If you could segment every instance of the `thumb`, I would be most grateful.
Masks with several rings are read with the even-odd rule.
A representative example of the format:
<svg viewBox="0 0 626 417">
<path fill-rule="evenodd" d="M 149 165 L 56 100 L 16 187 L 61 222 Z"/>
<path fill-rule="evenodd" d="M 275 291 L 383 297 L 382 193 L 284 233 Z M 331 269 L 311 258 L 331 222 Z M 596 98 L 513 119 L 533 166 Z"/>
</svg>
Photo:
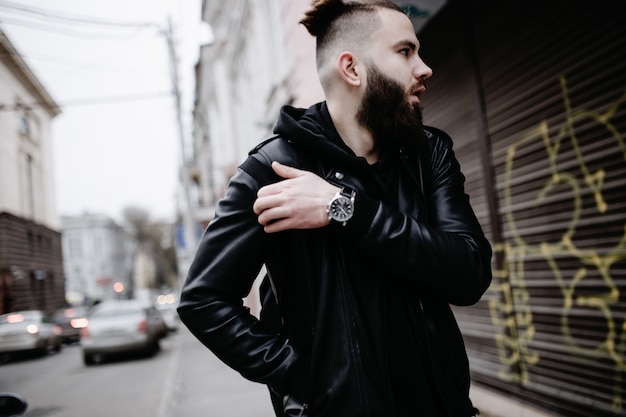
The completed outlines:
<svg viewBox="0 0 626 417">
<path fill-rule="evenodd" d="M 284 165 L 276 161 L 272 162 L 272 168 L 276 174 L 285 179 L 296 178 L 305 174 L 305 171 L 300 170 L 290 166 Z"/>
</svg>

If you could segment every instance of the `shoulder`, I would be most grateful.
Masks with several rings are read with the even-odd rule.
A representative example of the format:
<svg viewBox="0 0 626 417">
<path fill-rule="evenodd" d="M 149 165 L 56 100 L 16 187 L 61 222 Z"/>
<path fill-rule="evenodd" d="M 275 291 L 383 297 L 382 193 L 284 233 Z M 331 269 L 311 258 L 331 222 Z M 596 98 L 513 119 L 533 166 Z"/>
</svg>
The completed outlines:
<svg viewBox="0 0 626 417">
<path fill-rule="evenodd" d="M 440 129 L 425 125 L 424 130 L 430 152 L 430 157 L 432 162 L 435 166 L 442 162 L 451 158 L 455 158 L 453 147 L 453 140 L 446 132 Z"/>
<path fill-rule="evenodd" d="M 253 148 L 249 153 L 249 157 L 260 159 L 269 165 L 274 161 L 284 163 L 296 157 L 297 153 L 296 149 L 291 141 L 283 136 L 279 135 L 275 135 L 266 139 Z"/>
<path fill-rule="evenodd" d="M 427 140 L 429 144 L 432 148 L 438 145 L 441 146 L 452 146 L 453 142 L 451 137 L 447 133 L 440 129 L 430 126 L 424 126 L 424 132 Z"/>
<path fill-rule="evenodd" d="M 246 159 L 238 168 L 255 179 L 262 185 L 278 181 L 280 178 L 276 175 L 271 167 L 272 162 L 277 161 L 285 165 L 296 166 L 299 159 L 299 156 L 296 147 L 292 144 L 290 140 L 280 135 L 274 135 L 264 140 L 250 150 Z"/>
</svg>

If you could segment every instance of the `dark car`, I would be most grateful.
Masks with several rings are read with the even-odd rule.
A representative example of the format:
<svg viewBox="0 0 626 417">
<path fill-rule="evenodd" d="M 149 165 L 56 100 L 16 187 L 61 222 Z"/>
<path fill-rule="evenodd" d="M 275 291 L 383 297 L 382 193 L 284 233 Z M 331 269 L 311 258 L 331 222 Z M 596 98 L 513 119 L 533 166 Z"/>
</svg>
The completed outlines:
<svg viewBox="0 0 626 417">
<path fill-rule="evenodd" d="M 79 342 L 80 338 L 80 330 L 87 326 L 87 317 L 89 310 L 89 306 L 74 306 L 72 307 L 66 307 L 55 312 L 54 321 L 60 326 L 62 342 L 67 344 L 72 343 Z"/>
<path fill-rule="evenodd" d="M 2 392 L 0 395 L 0 417 L 13 417 L 20 416 L 24 414 L 28 407 L 28 403 L 23 398 L 16 394 L 7 392 Z"/>
<path fill-rule="evenodd" d="M 135 300 L 108 300 L 100 303 L 91 310 L 88 319 L 88 325 L 82 329 L 80 343 L 82 347 L 84 364 L 92 365 L 104 359 L 104 357 L 124 353 L 140 352 L 148 354 L 155 354 L 160 348 L 160 340 L 166 333 L 166 325 L 161 315 L 154 307 L 145 305 Z"/>
</svg>

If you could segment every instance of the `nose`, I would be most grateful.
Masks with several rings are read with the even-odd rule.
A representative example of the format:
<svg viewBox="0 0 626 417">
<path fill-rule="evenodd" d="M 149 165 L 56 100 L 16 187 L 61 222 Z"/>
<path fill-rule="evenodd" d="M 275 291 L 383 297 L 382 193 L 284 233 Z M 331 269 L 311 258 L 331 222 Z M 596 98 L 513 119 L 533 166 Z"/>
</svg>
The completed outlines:
<svg viewBox="0 0 626 417">
<path fill-rule="evenodd" d="M 414 70 L 414 74 L 415 78 L 424 80 L 429 78 L 432 76 L 433 72 L 431 68 L 418 56 L 418 62 Z"/>
</svg>

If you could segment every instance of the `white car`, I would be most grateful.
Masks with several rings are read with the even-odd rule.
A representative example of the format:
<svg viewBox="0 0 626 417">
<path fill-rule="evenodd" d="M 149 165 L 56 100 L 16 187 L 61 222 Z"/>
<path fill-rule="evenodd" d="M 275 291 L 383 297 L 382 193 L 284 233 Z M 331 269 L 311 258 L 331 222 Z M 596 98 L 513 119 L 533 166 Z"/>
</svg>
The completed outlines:
<svg viewBox="0 0 626 417">
<path fill-rule="evenodd" d="M 162 316 L 166 324 L 168 331 L 172 332 L 177 331 L 180 323 L 180 319 L 177 310 L 177 305 L 172 303 L 167 303 L 159 304 L 157 303 L 155 307 L 159 312 Z"/>
<path fill-rule="evenodd" d="M 137 352 L 149 354 L 156 354 L 160 348 L 159 340 L 168 332 L 165 323 L 159 312 L 153 307 L 145 305 L 135 300 L 108 300 L 100 303 L 93 308 L 87 318 L 87 326 L 81 330 L 80 342 L 83 354 L 83 360 L 86 365 L 92 365 L 103 360 L 107 356 L 124 353 Z"/>
<path fill-rule="evenodd" d="M 13 354 L 27 352 L 36 352 L 44 354 L 51 352 L 57 352 L 61 350 L 61 330 L 59 326 L 52 321 L 44 311 L 36 310 L 30 310 L 26 311 L 21 311 L 0 315 L 0 354 Z"/>
</svg>

